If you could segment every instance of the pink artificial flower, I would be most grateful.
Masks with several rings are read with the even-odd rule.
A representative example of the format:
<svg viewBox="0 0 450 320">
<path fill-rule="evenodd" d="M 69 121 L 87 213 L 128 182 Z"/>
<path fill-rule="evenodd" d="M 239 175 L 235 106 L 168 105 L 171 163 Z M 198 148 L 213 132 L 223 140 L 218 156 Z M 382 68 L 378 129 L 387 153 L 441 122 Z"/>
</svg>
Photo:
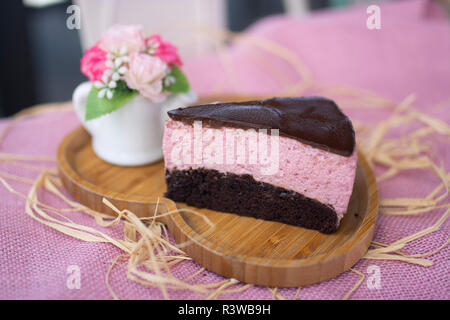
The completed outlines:
<svg viewBox="0 0 450 320">
<path fill-rule="evenodd" d="M 166 76 L 167 66 L 161 59 L 146 54 L 132 53 L 129 57 L 129 68 L 124 77 L 128 87 L 139 91 L 140 94 L 148 98 L 154 102 L 160 102 L 164 100 L 166 96 L 162 91 L 163 89 L 162 79 Z"/>
<path fill-rule="evenodd" d="M 91 82 L 99 81 L 101 79 L 104 72 L 107 68 L 105 64 L 107 57 L 106 52 L 99 48 L 98 43 L 86 51 L 81 60 L 81 72 L 88 77 Z"/>
<path fill-rule="evenodd" d="M 164 39 L 159 35 L 153 35 L 144 40 L 147 47 L 147 52 L 158 57 L 162 60 L 169 65 L 174 64 L 182 67 L 182 62 L 177 52 L 177 47 L 168 41 Z"/>
<path fill-rule="evenodd" d="M 126 48 L 126 54 L 130 54 L 134 52 L 142 52 L 145 48 L 145 44 L 142 26 L 138 25 L 124 25 L 116 24 L 111 27 L 105 32 L 102 35 L 100 42 L 100 48 L 107 52 L 118 52 L 122 50 L 122 48 Z"/>
</svg>

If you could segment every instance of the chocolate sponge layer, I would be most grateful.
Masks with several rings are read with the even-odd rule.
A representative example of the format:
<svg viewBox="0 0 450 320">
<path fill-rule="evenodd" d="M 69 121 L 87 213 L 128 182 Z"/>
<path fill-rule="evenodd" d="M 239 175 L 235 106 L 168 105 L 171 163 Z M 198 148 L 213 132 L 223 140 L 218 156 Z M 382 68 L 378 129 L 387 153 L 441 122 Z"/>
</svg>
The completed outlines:
<svg viewBox="0 0 450 320">
<path fill-rule="evenodd" d="M 184 202 L 189 205 L 200 208 L 204 208 L 267 220 L 280 222 L 288 224 L 317 230 L 323 233 L 331 233 L 337 230 L 337 214 L 332 208 L 317 201 L 306 197 L 299 193 L 288 190 L 269 184 L 255 181 L 250 175 L 238 175 L 230 173 L 222 173 L 216 170 L 198 169 L 188 170 L 166 170 L 166 178 L 167 188 L 166 197 L 178 202 Z"/>
</svg>

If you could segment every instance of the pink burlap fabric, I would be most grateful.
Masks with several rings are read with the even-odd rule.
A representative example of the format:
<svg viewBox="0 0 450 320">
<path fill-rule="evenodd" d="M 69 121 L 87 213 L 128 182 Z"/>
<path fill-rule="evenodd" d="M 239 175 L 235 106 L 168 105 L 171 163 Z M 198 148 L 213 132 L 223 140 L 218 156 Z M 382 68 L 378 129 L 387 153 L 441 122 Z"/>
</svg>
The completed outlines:
<svg viewBox="0 0 450 320">
<path fill-rule="evenodd" d="M 253 34 L 273 40 L 296 52 L 311 70 L 315 80 L 366 88 L 399 101 L 412 92 L 417 95 L 417 106 L 450 123 L 450 111 L 447 107 L 429 111 L 426 107 L 450 98 L 450 27 L 442 12 L 429 6 L 429 2 L 419 0 L 381 4 L 382 30 L 370 31 L 366 28 L 365 6 L 338 12 L 324 12 L 307 19 L 298 19 L 281 16 L 263 20 L 248 31 Z M 0 185 L 0 299 L 111 299 L 105 283 L 105 275 L 112 259 L 121 252 L 110 244 L 89 243 L 74 239 L 39 223 L 28 216 L 24 210 L 25 200 L 12 194 Z M 362 260 L 353 267 L 367 275 L 369 265 L 377 265 L 381 272 L 381 289 L 370 289 L 365 281 L 353 294 L 351 299 L 446 299 L 450 298 L 449 251 L 448 247 L 429 257 L 434 264 L 427 268 L 402 262 L 371 260 Z M 219 59 L 213 56 L 197 61 L 187 62 L 185 68 L 196 91 L 200 94 L 229 93 L 261 94 L 276 93 L 280 85 L 260 70 L 257 64 L 252 62 L 254 48 L 238 45 L 232 49 L 230 60 L 235 71 L 236 82 L 229 81 Z M 26 119 L 16 124 L 0 147 L 0 152 L 55 155 L 58 144 L 64 136 L 79 124 L 73 112 L 59 112 Z M 387 244 L 432 225 L 443 214 L 442 209 L 416 216 L 402 217 L 379 216 L 375 239 Z M 430 174 L 412 171 L 380 184 L 380 197 L 422 196 L 431 191 L 440 181 Z M 360 277 L 349 270 L 335 279 L 302 288 L 298 299 L 340 299 L 349 291 Z M 121 263 L 112 270 L 110 281 L 114 290 L 121 299 L 161 299 L 162 295 L 158 289 L 145 287 L 127 279 L 125 263 Z M 446 241 L 450 234 L 450 226 L 448 220 L 438 231 L 412 242 L 403 249 L 409 253 L 421 253 L 431 251 Z M 242 293 L 222 295 L 222 299 L 270 299 L 273 295 L 266 287 L 253 287 Z M 79 266 L 81 273 L 81 289 L 69 289 L 66 284 L 67 268 L 70 264 Z M 351 116 L 363 121 L 375 121 L 386 116 L 386 111 L 364 111 L 349 112 Z M 185 262 L 174 269 L 174 274 L 183 279 L 201 267 L 193 262 Z M 17 175 L 34 178 L 37 172 L 2 163 L 2 170 Z M 285 62 L 273 57 L 273 67 L 282 71 L 288 79 L 295 80 L 296 75 Z M 447 144 L 438 144 L 437 151 L 448 172 L 450 166 L 450 151 Z M 205 271 L 196 278 L 196 282 L 216 282 L 224 279 L 211 272 Z M 171 299 L 194 299 L 202 297 L 183 290 L 169 292 Z M 92 218 L 84 214 L 69 213 L 70 218 L 85 225 L 96 226 Z M 40 192 L 41 200 L 54 206 L 65 205 L 45 192 Z M 293 298 L 297 289 L 279 289 L 284 298 Z M 10 182 L 18 190 L 27 194 L 30 185 Z M 120 238 L 122 232 L 119 226 L 105 231 Z M 5 119 L 0 121 L 0 129 L 9 121 Z"/>
</svg>

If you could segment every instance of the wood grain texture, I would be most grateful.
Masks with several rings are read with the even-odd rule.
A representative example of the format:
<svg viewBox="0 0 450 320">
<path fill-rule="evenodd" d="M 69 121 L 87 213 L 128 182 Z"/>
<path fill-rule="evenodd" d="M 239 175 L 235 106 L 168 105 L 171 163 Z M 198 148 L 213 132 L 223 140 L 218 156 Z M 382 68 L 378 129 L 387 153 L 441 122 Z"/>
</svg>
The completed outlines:
<svg viewBox="0 0 450 320">
<path fill-rule="evenodd" d="M 163 219 L 177 243 L 183 243 L 182 249 L 200 264 L 208 269 L 224 276 L 252 284 L 282 287 L 292 287 L 306 285 L 330 279 L 352 267 L 366 252 L 373 236 L 378 209 L 378 193 L 374 175 L 363 154 L 359 153 L 356 179 L 348 210 L 337 232 L 328 235 L 298 227 L 204 209 L 193 208 L 181 203 L 176 203 L 163 197 L 165 189 L 163 162 L 139 167 L 120 167 L 105 162 L 96 156 L 91 146 L 89 135 L 81 126 L 65 137 L 58 148 L 58 161 L 60 177 L 66 189 L 76 200 L 92 209 L 113 214 L 101 201 L 104 196 L 120 209 L 127 209 L 142 217 L 153 215 L 159 197 L 158 213 L 188 208 L 204 214 L 216 225 L 213 229 L 200 217 L 188 212 L 177 212 Z"/>
</svg>

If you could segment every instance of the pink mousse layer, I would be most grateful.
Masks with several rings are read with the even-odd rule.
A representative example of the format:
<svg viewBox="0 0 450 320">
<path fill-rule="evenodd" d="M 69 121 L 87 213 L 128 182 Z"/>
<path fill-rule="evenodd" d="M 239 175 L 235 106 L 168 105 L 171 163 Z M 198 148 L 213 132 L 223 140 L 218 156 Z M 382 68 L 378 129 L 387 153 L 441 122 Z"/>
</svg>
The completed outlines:
<svg viewBox="0 0 450 320">
<path fill-rule="evenodd" d="M 229 172 L 238 175 L 249 174 L 257 181 L 267 183 L 297 192 L 334 208 L 340 220 L 346 212 L 353 186 L 356 172 L 357 160 L 356 147 L 354 152 L 349 158 L 309 146 L 291 138 L 279 136 L 278 151 L 275 158 L 271 158 L 271 169 L 263 172 L 261 163 L 251 163 L 248 159 L 255 150 L 249 147 L 249 138 L 245 134 L 248 130 L 229 128 L 209 128 L 204 126 L 196 132 L 196 137 L 200 131 L 202 137 L 198 141 L 202 141 L 201 156 L 200 160 L 198 148 L 194 159 L 194 125 L 172 120 L 167 120 L 165 126 L 163 144 L 164 161 L 166 169 L 188 170 L 202 168 L 215 170 L 225 173 Z M 234 158 L 233 153 L 223 156 L 223 160 L 220 164 L 217 157 L 220 147 L 223 155 L 226 151 L 227 141 L 230 131 L 234 135 L 236 143 L 234 147 Z M 241 143 L 240 153 L 242 157 L 242 144 L 243 140 L 245 144 L 245 161 L 238 160 L 238 144 Z M 273 150 L 269 146 L 269 152 Z M 270 138 L 266 133 L 266 138 Z M 197 142 L 197 147 L 201 144 Z"/>
</svg>

